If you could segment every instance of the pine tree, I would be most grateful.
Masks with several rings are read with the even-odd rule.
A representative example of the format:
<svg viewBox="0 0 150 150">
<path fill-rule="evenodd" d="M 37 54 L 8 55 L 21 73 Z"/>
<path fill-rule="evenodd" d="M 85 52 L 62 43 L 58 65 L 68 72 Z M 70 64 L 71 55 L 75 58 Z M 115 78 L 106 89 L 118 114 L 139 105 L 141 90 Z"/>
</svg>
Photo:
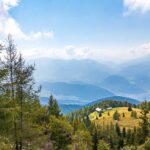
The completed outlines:
<svg viewBox="0 0 150 150">
<path fill-rule="evenodd" d="M 15 110 L 17 106 L 17 103 L 15 95 L 16 84 L 15 80 L 16 81 L 15 71 L 17 59 L 17 56 L 16 47 L 13 40 L 11 35 L 8 35 L 7 41 L 7 45 L 4 48 L 4 49 L 6 52 L 5 59 L 2 63 L 4 64 L 4 68 L 6 69 L 6 77 L 4 82 L 5 84 L 3 85 L 5 93 L 5 98 L 7 95 L 7 97 L 11 103 L 11 105 L 14 109 Z M 14 132 L 15 148 L 17 150 L 19 150 L 18 134 L 17 131 L 17 116 L 15 116 L 17 115 L 13 116 L 14 120 L 13 127 Z"/>
<path fill-rule="evenodd" d="M 132 111 L 132 106 L 130 105 L 129 104 L 128 111 Z"/>
<path fill-rule="evenodd" d="M 113 113 L 113 119 L 115 120 L 119 120 L 120 115 L 119 115 L 118 111 L 115 111 L 114 115 Z"/>
<path fill-rule="evenodd" d="M 119 138 L 118 146 L 118 150 L 119 149 L 123 148 L 124 144 L 124 142 L 123 138 Z"/>
<path fill-rule="evenodd" d="M 126 136 L 126 129 L 127 128 L 123 127 L 122 132 L 123 137 L 125 138 Z"/>
<path fill-rule="evenodd" d="M 3 61 L 3 66 L 6 71 L 6 76 L 3 81 L 4 95 L 3 95 L 5 100 L 9 100 L 7 102 L 7 106 L 11 112 L 12 116 L 13 124 L 12 128 L 13 132 L 9 133 L 11 137 L 14 141 L 14 145 L 16 150 L 20 150 L 24 149 L 23 146 L 23 138 L 24 138 L 23 134 L 24 129 L 23 128 L 23 122 L 29 124 L 25 120 L 25 114 L 29 114 L 31 107 L 30 107 L 33 103 L 32 99 L 36 99 L 37 95 L 37 90 L 36 92 L 33 88 L 34 81 L 33 83 L 33 76 L 32 78 L 34 68 L 32 65 L 30 66 L 25 65 L 25 61 L 23 60 L 22 56 L 17 54 L 16 47 L 13 40 L 11 36 L 9 35 L 7 40 L 7 44 L 5 47 L 6 54 Z M 4 111 L 8 112 L 8 109 Z M 26 111 L 26 113 L 23 112 Z M 29 118 L 31 117 L 26 117 Z"/>
<path fill-rule="evenodd" d="M 93 150 L 97 150 L 98 143 L 98 139 L 97 130 L 95 126 L 93 133 L 94 131 L 93 136 Z"/>
<path fill-rule="evenodd" d="M 58 105 L 56 99 L 53 99 L 55 98 L 51 95 L 49 99 L 48 106 L 48 116 L 52 116 L 51 115 L 58 117 L 60 116 L 60 110 Z"/>
<path fill-rule="evenodd" d="M 130 145 L 131 143 L 131 129 L 128 129 L 127 132 L 126 137 L 126 141 L 127 145 Z"/>
<path fill-rule="evenodd" d="M 115 125 L 117 135 L 120 136 L 121 136 L 121 131 L 118 123 L 116 123 L 116 127 Z"/>
<path fill-rule="evenodd" d="M 146 101 L 144 102 L 143 103 L 141 106 L 142 109 L 140 119 L 141 120 L 140 123 L 140 127 L 142 130 L 143 139 L 147 139 L 146 138 L 149 134 L 149 130 L 150 124 L 148 116 L 147 116 L 149 112 L 148 108 L 148 104 Z"/>
<path fill-rule="evenodd" d="M 24 149 L 23 148 L 23 114 L 25 110 L 24 109 L 25 103 L 31 99 L 30 97 L 36 96 L 35 91 L 33 89 L 34 82 L 33 80 L 33 76 L 34 66 L 30 65 L 26 66 L 24 61 L 21 55 L 20 55 L 17 62 L 16 63 L 15 71 L 16 81 L 16 99 L 20 108 L 19 121 L 20 119 L 19 127 L 20 125 L 20 133 L 19 142 L 20 150 Z"/>
<path fill-rule="evenodd" d="M 143 144 L 145 141 L 146 140 L 142 137 L 144 137 L 143 132 L 141 128 L 137 128 L 135 139 L 135 143 L 139 145 Z"/>
<path fill-rule="evenodd" d="M 123 111 L 123 116 L 122 114 L 123 118 L 125 117 L 125 113 Z"/>
</svg>

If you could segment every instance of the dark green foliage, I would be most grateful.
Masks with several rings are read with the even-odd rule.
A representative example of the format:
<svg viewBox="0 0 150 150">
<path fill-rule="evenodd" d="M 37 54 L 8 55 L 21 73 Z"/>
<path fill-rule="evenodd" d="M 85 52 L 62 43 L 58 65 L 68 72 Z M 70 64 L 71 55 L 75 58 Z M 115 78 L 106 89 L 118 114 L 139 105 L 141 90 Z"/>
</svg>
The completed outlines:
<svg viewBox="0 0 150 150">
<path fill-rule="evenodd" d="M 132 111 L 132 106 L 130 105 L 129 104 L 128 111 Z"/>
<path fill-rule="evenodd" d="M 123 127 L 122 131 L 122 135 L 125 139 L 126 135 L 126 129 L 127 128 Z"/>
<path fill-rule="evenodd" d="M 119 138 L 118 149 L 120 149 L 124 147 L 124 140 L 121 136 L 121 138 Z"/>
<path fill-rule="evenodd" d="M 55 98 L 51 95 L 49 99 L 48 106 L 48 111 L 47 109 L 48 113 L 48 116 L 52 116 L 51 115 L 58 117 L 60 116 L 60 112 L 61 112 L 57 103 L 56 99 L 53 99 Z"/>
<path fill-rule="evenodd" d="M 102 117 L 102 112 L 99 112 L 99 117 Z"/>
<path fill-rule="evenodd" d="M 119 120 L 120 115 L 119 115 L 118 111 L 115 111 L 114 115 L 113 113 L 113 119 L 115 120 Z"/>
<path fill-rule="evenodd" d="M 121 136 L 121 131 L 119 126 L 117 122 L 115 126 L 115 127 L 117 135 L 120 136 Z"/>
<path fill-rule="evenodd" d="M 144 136 L 141 128 L 138 128 L 136 132 L 136 135 L 135 142 L 139 145 L 143 144 L 145 141 L 144 137 L 143 139 Z"/>
<path fill-rule="evenodd" d="M 65 149 L 68 145 L 69 144 L 71 143 L 72 133 L 73 135 L 73 129 L 71 125 L 64 119 L 62 118 L 63 119 L 59 119 L 53 116 L 50 117 L 49 131 L 48 131 L 50 136 L 50 140 L 53 141 L 55 141 L 54 144 L 55 149 L 59 150 L 61 149 Z"/>
<path fill-rule="evenodd" d="M 150 128 L 149 130 L 150 124 L 148 116 L 149 111 L 148 108 L 148 103 L 146 101 L 144 102 L 143 103 L 141 106 L 142 109 L 140 119 L 140 127 L 142 132 L 141 135 L 145 141 L 146 137 L 148 137 L 149 133 Z"/>
<path fill-rule="evenodd" d="M 125 114 L 124 111 L 122 116 L 125 117 Z"/>
<path fill-rule="evenodd" d="M 95 127 L 94 130 L 92 133 L 93 141 L 92 139 L 93 143 L 93 150 L 97 150 L 98 142 L 98 138 L 97 129 Z"/>
</svg>

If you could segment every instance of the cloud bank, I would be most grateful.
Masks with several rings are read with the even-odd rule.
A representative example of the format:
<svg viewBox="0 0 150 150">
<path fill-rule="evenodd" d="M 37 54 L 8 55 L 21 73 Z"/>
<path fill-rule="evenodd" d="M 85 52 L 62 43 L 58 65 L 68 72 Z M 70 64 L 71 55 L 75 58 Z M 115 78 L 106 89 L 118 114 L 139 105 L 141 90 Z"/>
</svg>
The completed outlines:
<svg viewBox="0 0 150 150">
<path fill-rule="evenodd" d="M 134 12 L 138 13 L 142 13 L 143 14 L 149 11 L 150 11 L 150 0 L 123 0 L 124 5 L 126 9 L 125 13 L 124 14 L 124 15 L 128 15 L 132 13 L 136 13 Z"/>
<path fill-rule="evenodd" d="M 25 34 L 27 33 L 23 32 L 18 22 L 12 17 L 11 16 L 9 13 L 10 9 L 19 5 L 19 0 L 0 0 L 0 34 L 1 36 L 5 36 L 9 34 L 13 35 L 16 39 L 20 39 L 29 40 L 41 38 L 45 37 L 46 38 L 53 38 L 54 34 L 54 32 L 53 31 L 43 32 L 40 31 L 36 32 L 32 32 L 29 34 Z"/>
<path fill-rule="evenodd" d="M 71 45 L 67 46 L 66 47 L 61 49 L 51 48 L 35 48 L 28 50 L 26 50 L 22 51 L 23 55 L 28 59 L 39 58 L 43 58 L 62 59 L 89 59 L 102 62 L 108 62 L 121 63 L 135 59 L 147 56 L 148 55 L 150 55 L 150 43 L 146 43 L 132 48 L 128 50 L 120 50 L 102 49 L 94 49 L 87 47 L 76 47 Z"/>
</svg>

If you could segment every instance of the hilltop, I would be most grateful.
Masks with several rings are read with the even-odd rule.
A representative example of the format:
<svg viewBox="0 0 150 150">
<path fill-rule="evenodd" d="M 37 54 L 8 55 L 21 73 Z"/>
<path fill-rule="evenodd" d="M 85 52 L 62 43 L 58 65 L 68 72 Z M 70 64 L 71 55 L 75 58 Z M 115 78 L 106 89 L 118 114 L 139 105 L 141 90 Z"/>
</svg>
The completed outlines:
<svg viewBox="0 0 150 150">
<path fill-rule="evenodd" d="M 111 110 L 107 110 L 103 112 L 101 117 L 99 117 L 99 113 L 95 111 L 90 114 L 89 116 L 91 121 L 95 122 L 97 124 L 102 125 L 106 125 L 111 123 L 115 125 L 117 123 L 121 126 L 119 127 L 133 128 L 138 126 L 139 124 L 139 118 L 141 115 L 141 109 L 136 108 L 132 108 L 132 110 L 132 111 L 130 111 L 128 111 L 128 107 L 118 107 L 114 108 Z M 113 116 L 116 111 L 119 113 L 120 117 L 119 116 L 119 121 L 114 120 L 113 117 Z M 132 112 L 133 111 L 137 113 L 137 118 L 130 117 Z M 123 118 L 123 114 L 124 112 L 124 116 Z M 149 112 L 149 116 L 150 118 L 150 114 Z"/>
<path fill-rule="evenodd" d="M 138 105 L 140 102 L 139 100 L 127 97 L 119 96 L 111 96 L 113 97 L 108 97 L 100 99 L 99 99 L 88 104 L 90 106 L 91 105 L 95 105 L 93 104 L 99 103 L 103 101 L 109 100 L 116 101 L 127 101 L 129 103 Z"/>
</svg>

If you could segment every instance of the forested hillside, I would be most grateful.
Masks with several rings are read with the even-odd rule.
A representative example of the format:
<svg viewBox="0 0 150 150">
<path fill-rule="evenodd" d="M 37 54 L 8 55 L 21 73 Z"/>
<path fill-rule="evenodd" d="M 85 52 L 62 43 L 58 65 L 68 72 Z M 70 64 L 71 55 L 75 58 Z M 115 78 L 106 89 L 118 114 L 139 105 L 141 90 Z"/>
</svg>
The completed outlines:
<svg viewBox="0 0 150 150">
<path fill-rule="evenodd" d="M 14 42 L 11 36 L 8 36 L 6 43 L 0 47 L 1 49 L 0 74 L 0 150 L 111 150 L 150 150 L 150 123 L 149 118 L 150 102 L 144 102 L 139 105 L 131 104 L 125 101 L 124 102 L 118 101 L 108 100 L 89 106 L 87 106 L 66 116 L 62 114 L 56 99 L 51 95 L 49 96 L 48 105 L 42 106 L 39 99 L 40 95 L 41 87 L 35 89 L 35 85 L 36 81 L 34 81 L 33 74 L 36 66 L 27 64 L 20 53 L 17 52 Z M 124 110 L 126 107 L 125 118 L 127 112 L 132 114 L 132 119 L 138 119 L 138 126 L 130 128 L 125 125 L 119 126 L 120 110 Z M 109 122 L 104 124 L 94 122 L 96 121 L 100 121 L 108 107 L 112 107 L 112 110 L 117 110 L 106 115 L 113 116 L 114 123 Z M 100 111 L 97 117 L 93 121 L 90 117 L 91 113 L 95 112 L 95 108 L 100 108 L 104 111 Z M 138 108 L 138 114 L 134 113 Z"/>
</svg>

